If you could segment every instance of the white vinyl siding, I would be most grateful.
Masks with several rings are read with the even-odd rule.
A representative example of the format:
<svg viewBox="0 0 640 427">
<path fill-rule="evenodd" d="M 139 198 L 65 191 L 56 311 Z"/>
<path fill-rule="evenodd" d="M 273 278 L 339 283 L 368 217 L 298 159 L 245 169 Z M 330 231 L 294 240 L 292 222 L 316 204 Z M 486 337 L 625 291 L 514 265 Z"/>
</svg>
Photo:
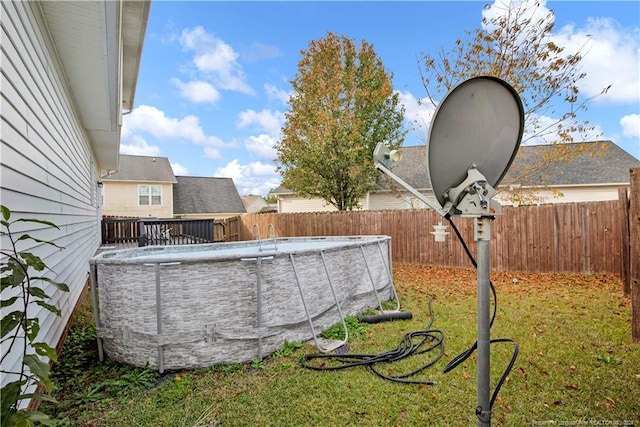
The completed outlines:
<svg viewBox="0 0 640 427">
<path fill-rule="evenodd" d="M 56 347 L 87 280 L 89 260 L 99 246 L 100 230 L 95 192 L 98 171 L 94 169 L 95 160 L 68 89 L 63 73 L 48 39 L 48 33 L 39 16 L 40 10 L 37 2 L 1 2 L 2 27 L 1 32 L 2 62 L 0 113 L 1 118 L 0 199 L 13 213 L 12 218 L 35 218 L 50 221 L 60 226 L 58 230 L 31 223 L 18 223 L 15 230 L 43 240 L 52 240 L 64 250 L 26 240 L 21 248 L 39 255 L 52 271 L 45 273 L 55 280 L 67 283 L 70 293 L 57 292 L 54 287 L 42 285 L 52 297 L 51 302 L 62 310 L 60 319 L 46 310 L 33 308 L 31 314 L 40 317 L 41 330 L 38 339 Z M 15 352 L 3 362 L 3 370 L 14 371 L 19 362 L 19 355 Z M 3 374 L 2 385 L 12 378 Z M 2 248 L 6 247 L 6 240 L 2 240 Z"/>
<path fill-rule="evenodd" d="M 328 212 L 337 211 L 337 208 L 323 200 L 318 198 L 305 198 L 289 194 L 285 194 L 283 195 L 279 195 L 278 200 L 278 213 L 285 213 L 308 212 Z M 361 210 L 367 210 L 367 198 L 359 200 L 360 204 Z"/>
</svg>

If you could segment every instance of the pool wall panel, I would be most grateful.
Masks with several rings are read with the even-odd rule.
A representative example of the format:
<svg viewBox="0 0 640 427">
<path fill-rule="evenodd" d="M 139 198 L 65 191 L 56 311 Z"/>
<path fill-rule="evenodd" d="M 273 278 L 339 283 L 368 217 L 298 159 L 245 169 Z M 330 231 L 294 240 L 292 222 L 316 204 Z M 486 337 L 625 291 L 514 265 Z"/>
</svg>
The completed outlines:
<svg viewBox="0 0 640 427">
<path fill-rule="evenodd" d="M 196 368 L 222 363 L 244 362 L 269 355 L 282 347 L 284 341 L 303 341 L 313 338 L 300 290 L 317 334 L 341 320 L 328 277 L 328 273 L 343 315 L 354 315 L 378 306 L 378 300 L 393 299 L 389 252 L 390 238 L 386 236 L 363 236 L 358 239 L 327 238 L 324 242 L 327 246 L 318 250 L 300 249 L 306 244 L 312 249 L 314 244 L 309 238 L 286 239 L 270 249 L 256 250 L 256 242 L 244 242 L 246 251 L 229 258 L 221 251 L 243 249 L 241 244 L 194 245 L 190 249 L 194 257 L 185 256 L 190 250 L 184 247 L 167 247 L 161 250 L 144 248 L 103 253 L 92 260 L 97 269 L 95 288 L 98 296 L 98 335 L 108 356 L 121 362 L 164 370 Z M 171 261 L 177 254 L 181 256 L 180 261 Z M 198 255 L 216 253 L 210 258 Z M 155 290 L 160 289 L 159 299 Z"/>
</svg>

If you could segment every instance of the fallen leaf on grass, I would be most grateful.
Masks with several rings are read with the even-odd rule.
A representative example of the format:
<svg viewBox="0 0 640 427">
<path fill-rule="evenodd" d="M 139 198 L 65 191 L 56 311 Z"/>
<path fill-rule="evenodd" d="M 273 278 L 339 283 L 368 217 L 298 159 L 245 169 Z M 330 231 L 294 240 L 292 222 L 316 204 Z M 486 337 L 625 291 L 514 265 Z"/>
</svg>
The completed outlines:
<svg viewBox="0 0 640 427">
<path fill-rule="evenodd" d="M 527 374 L 523 368 L 519 367 L 518 366 L 517 371 L 518 373 L 524 377 L 528 376 L 527 375 Z"/>
<path fill-rule="evenodd" d="M 465 379 L 473 379 L 474 377 L 466 372 L 462 372 L 464 373 L 462 374 Z"/>
<path fill-rule="evenodd" d="M 603 403 L 603 407 L 604 406 L 608 409 L 614 409 L 616 408 L 616 404 L 615 400 L 609 397 L 606 397 L 606 399 Z"/>
<path fill-rule="evenodd" d="M 564 389 L 571 390 L 577 390 L 580 388 L 576 385 L 572 384 L 568 384 L 564 386 L 566 388 Z"/>
</svg>

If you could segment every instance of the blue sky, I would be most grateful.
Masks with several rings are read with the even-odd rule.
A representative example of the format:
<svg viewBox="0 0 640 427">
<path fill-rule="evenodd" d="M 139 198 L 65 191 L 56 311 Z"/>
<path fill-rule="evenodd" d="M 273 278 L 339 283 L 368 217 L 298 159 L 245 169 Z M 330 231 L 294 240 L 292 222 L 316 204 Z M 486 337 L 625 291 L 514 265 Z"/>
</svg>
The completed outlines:
<svg viewBox="0 0 640 427">
<path fill-rule="evenodd" d="M 321 2 L 169 1 L 155 0 L 152 4 L 142 57 L 134 108 L 124 119 L 121 153 L 168 157 L 177 175 L 232 177 L 240 194 L 265 194 L 282 181 L 275 170 L 273 145 L 277 143 L 287 107 L 286 103 L 301 55 L 311 41 L 324 37 L 329 31 L 371 44 L 389 72 L 393 73 L 393 83 L 406 109 L 406 127 L 410 129 L 409 120 L 418 118 L 426 126 L 418 131 L 410 130 L 404 145 L 424 145 L 432 110 L 417 106 L 417 100 L 426 96 L 420 77 L 420 57 L 423 52 L 436 57 L 441 49 L 449 50 L 457 38 L 464 38 L 465 31 L 479 28 L 485 3 L 481 1 L 395 1 Z M 579 117 L 590 121 L 598 129 L 592 138 L 611 139 L 635 157 L 640 158 L 640 1 L 549 1 L 541 0 L 543 7 L 555 11 L 554 37 L 557 43 L 572 51 L 583 45 L 590 35 L 582 65 L 587 75 L 580 88 L 584 96 L 594 95 L 611 83 L 611 88 L 607 94 L 594 99 Z"/>
</svg>

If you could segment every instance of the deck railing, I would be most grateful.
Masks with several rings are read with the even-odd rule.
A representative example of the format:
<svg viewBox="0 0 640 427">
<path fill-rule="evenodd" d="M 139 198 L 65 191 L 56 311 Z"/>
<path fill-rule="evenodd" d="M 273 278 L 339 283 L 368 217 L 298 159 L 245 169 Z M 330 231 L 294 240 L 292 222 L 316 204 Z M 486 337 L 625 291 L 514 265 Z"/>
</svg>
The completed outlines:
<svg viewBox="0 0 640 427">
<path fill-rule="evenodd" d="M 103 218 L 102 223 L 102 244 L 126 244 L 142 246 L 155 245 L 168 245 L 191 244 L 221 242 L 227 240 L 226 232 L 224 223 L 210 219 L 180 219 L 134 218 Z"/>
</svg>

